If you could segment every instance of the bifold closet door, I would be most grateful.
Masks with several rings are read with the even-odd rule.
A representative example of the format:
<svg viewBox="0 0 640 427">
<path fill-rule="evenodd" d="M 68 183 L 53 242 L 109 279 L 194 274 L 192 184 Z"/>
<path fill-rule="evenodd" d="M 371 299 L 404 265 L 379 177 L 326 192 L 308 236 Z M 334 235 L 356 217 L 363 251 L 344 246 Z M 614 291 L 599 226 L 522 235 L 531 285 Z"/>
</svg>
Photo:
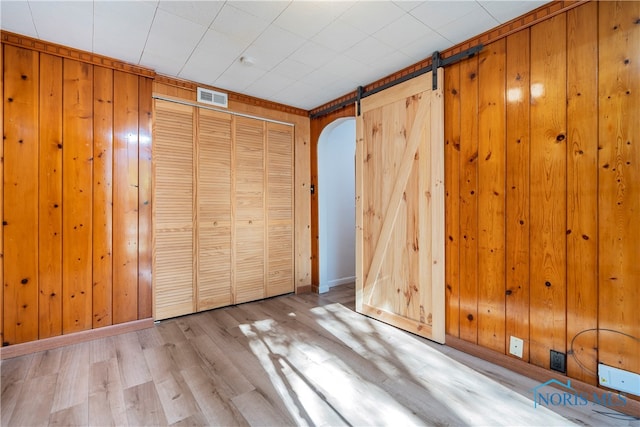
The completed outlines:
<svg viewBox="0 0 640 427">
<path fill-rule="evenodd" d="M 232 294 L 232 229 L 233 225 L 231 197 L 232 185 L 231 177 L 232 137 L 232 118 L 230 114 L 199 108 L 197 124 L 197 192 L 196 196 L 197 216 L 197 287 L 197 311 L 226 306 L 233 303 Z"/>
<path fill-rule="evenodd" d="M 154 196 L 153 208 L 154 216 L 154 252 L 153 257 L 154 273 L 154 319 L 163 319 L 195 312 L 194 295 L 194 217 L 193 213 L 194 191 L 194 107 L 156 99 L 155 104 L 154 154 L 153 158 Z"/>
<path fill-rule="evenodd" d="M 265 285 L 265 155 L 264 147 L 265 131 L 263 121 L 239 116 L 235 117 L 234 142 L 234 189 L 235 221 L 234 250 L 235 260 L 234 264 L 235 304 L 264 298 L 266 294 Z"/>
<path fill-rule="evenodd" d="M 267 133 L 266 143 L 267 171 L 266 213 L 267 217 L 267 277 L 266 292 L 268 297 L 288 293 L 294 291 L 294 284 L 293 235 L 294 231 L 293 210 L 294 203 L 293 188 L 293 126 L 274 123 L 266 123 Z"/>
</svg>

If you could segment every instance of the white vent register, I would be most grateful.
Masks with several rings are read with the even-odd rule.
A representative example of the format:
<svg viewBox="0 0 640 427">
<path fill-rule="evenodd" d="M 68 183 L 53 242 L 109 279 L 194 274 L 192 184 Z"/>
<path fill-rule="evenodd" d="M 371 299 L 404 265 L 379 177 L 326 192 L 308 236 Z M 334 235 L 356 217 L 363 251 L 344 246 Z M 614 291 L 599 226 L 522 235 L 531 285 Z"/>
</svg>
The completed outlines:
<svg viewBox="0 0 640 427">
<path fill-rule="evenodd" d="M 224 108 L 228 108 L 228 94 L 208 89 L 197 87 L 197 100 L 198 102 L 206 104 Z"/>
</svg>

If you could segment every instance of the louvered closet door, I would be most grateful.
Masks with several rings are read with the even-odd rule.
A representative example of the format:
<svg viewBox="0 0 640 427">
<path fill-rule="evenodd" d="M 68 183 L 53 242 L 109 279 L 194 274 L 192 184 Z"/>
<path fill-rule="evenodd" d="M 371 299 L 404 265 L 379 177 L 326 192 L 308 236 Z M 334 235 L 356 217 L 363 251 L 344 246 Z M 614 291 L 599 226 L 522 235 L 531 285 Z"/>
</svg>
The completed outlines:
<svg viewBox="0 0 640 427">
<path fill-rule="evenodd" d="M 194 107 L 160 100 L 155 100 L 154 151 L 153 159 L 154 171 L 154 253 L 153 257 L 154 269 L 154 319 L 164 319 L 194 312 L 194 252 L 193 237 L 194 230 L 193 199 L 193 163 Z"/>
<path fill-rule="evenodd" d="M 235 232 L 234 241 L 235 267 L 233 272 L 235 276 L 235 303 L 239 303 L 264 298 L 266 294 L 265 285 L 265 154 L 264 149 L 265 125 L 263 121 L 242 117 L 235 117 L 235 129 L 234 136 L 235 148 L 234 152 L 235 160 L 234 168 L 235 172 L 234 182 L 235 188 Z"/>
<path fill-rule="evenodd" d="M 267 123 L 267 184 L 267 237 L 268 241 L 267 254 L 267 296 L 279 295 L 294 291 L 293 236 L 294 223 L 293 218 L 293 127 L 275 123 Z"/>
<path fill-rule="evenodd" d="M 197 270 L 197 310 L 200 311 L 232 304 L 231 232 L 232 228 L 231 193 L 232 115 L 204 109 L 200 109 L 198 118 L 197 145 L 197 242 L 198 265 Z"/>
</svg>

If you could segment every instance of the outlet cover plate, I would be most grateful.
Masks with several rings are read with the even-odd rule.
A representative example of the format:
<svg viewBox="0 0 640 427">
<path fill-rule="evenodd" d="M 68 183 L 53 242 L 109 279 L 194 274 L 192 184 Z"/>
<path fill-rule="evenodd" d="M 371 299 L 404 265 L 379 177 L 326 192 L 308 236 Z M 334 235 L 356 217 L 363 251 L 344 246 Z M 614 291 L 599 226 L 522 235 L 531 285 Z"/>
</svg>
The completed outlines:
<svg viewBox="0 0 640 427">
<path fill-rule="evenodd" d="M 599 384 L 606 387 L 640 396 L 640 375 L 632 372 L 616 368 L 600 363 L 598 366 Z"/>
<path fill-rule="evenodd" d="M 565 374 L 566 372 L 566 354 L 554 350 L 550 350 L 550 369 Z"/>
<path fill-rule="evenodd" d="M 523 356 L 523 349 L 524 343 L 522 339 L 512 336 L 511 335 L 510 340 L 509 353 L 517 357 L 522 358 Z"/>
</svg>

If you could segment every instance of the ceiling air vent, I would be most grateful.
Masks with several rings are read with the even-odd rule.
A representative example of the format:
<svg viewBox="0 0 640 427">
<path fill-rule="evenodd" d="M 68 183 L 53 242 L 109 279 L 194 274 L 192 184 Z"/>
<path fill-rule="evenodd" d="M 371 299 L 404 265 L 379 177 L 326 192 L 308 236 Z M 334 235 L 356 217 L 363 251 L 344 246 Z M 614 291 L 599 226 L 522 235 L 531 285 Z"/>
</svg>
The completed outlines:
<svg viewBox="0 0 640 427">
<path fill-rule="evenodd" d="M 197 101 L 203 103 L 220 107 L 224 108 L 228 108 L 228 94 L 207 89 L 198 87 L 197 90 Z"/>
</svg>

